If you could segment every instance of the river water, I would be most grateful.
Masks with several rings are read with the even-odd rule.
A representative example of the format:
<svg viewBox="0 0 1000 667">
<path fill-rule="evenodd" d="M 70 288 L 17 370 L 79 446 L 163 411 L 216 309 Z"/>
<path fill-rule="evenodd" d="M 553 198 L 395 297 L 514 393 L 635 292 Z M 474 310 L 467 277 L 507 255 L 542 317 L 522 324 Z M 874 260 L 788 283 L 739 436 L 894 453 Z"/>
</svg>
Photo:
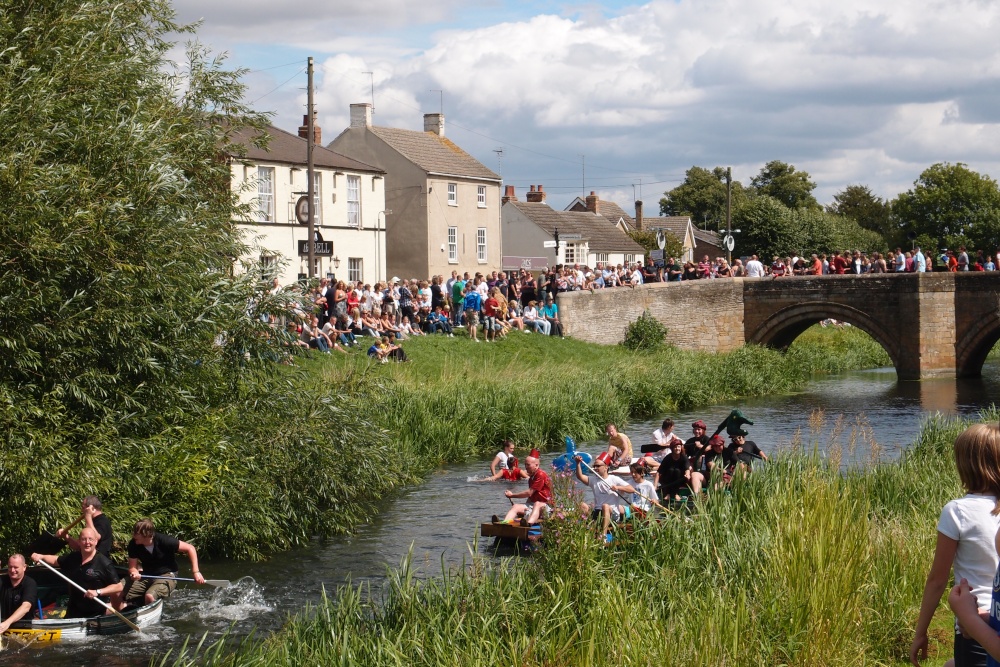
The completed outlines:
<svg viewBox="0 0 1000 667">
<path fill-rule="evenodd" d="M 0 654 L 0 663 L 14 665 L 75 665 L 128 666 L 148 664 L 151 657 L 179 647 L 189 637 L 195 644 L 206 633 L 210 641 L 226 632 L 239 639 L 253 632 L 256 639 L 280 628 L 289 615 L 319 601 L 323 587 L 330 595 L 343 583 L 369 584 L 376 595 L 387 571 L 411 553 L 413 567 L 419 576 L 435 576 L 445 568 L 459 567 L 474 552 L 494 558 L 488 540 L 476 540 L 479 524 L 495 513 L 502 515 L 510 505 L 502 494 L 505 484 L 469 482 L 488 471 L 488 462 L 478 461 L 437 470 L 421 485 L 401 491 L 383 503 L 379 516 L 352 536 L 314 542 L 309 547 L 281 554 L 262 564 L 216 560 L 202 563 L 203 574 L 213 579 L 230 579 L 234 585 L 226 590 L 180 586 L 168 602 L 162 625 L 139 636 L 105 638 L 80 646 L 28 647 L 20 652 Z M 678 423 L 674 431 L 686 439 L 693 420 L 704 419 L 711 433 L 734 406 L 756 423 L 746 428 L 765 453 L 791 447 L 841 448 L 845 464 L 868 460 L 874 446 L 882 457 L 893 457 L 915 439 L 922 419 L 933 413 L 972 415 L 1000 399 L 1000 364 L 992 362 L 985 366 L 981 380 L 940 380 L 899 384 L 891 368 L 820 377 L 799 394 L 751 399 L 669 415 Z M 636 447 L 650 440 L 662 417 L 624 427 Z M 579 449 L 596 453 L 604 443 L 580 443 Z"/>
</svg>

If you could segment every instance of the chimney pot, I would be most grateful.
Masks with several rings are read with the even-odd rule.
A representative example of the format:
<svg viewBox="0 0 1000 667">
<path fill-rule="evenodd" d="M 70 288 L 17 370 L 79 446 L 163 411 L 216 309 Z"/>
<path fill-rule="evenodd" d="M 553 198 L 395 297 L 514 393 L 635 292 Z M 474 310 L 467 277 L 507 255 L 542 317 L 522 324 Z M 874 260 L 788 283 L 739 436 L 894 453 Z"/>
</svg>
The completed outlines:
<svg viewBox="0 0 1000 667">
<path fill-rule="evenodd" d="M 505 185 L 505 193 L 502 199 L 502 204 L 506 203 L 509 201 L 517 201 L 515 194 L 515 186 L 511 185 Z"/>
<path fill-rule="evenodd" d="M 372 127 L 372 107 L 370 103 L 356 103 L 350 105 L 350 127 Z"/>
<path fill-rule="evenodd" d="M 432 133 L 440 137 L 445 137 L 445 124 L 444 115 L 440 113 L 430 113 L 428 114 L 424 114 L 424 131 Z"/>
<path fill-rule="evenodd" d="M 587 211 L 595 214 L 599 214 L 599 204 L 600 200 L 596 195 L 594 191 L 591 191 L 590 195 L 586 197 L 585 202 Z"/>
<path fill-rule="evenodd" d="M 544 203 L 546 199 L 546 193 L 544 192 L 543 185 L 531 185 L 527 197 L 527 202 L 540 203 Z"/>
<path fill-rule="evenodd" d="M 313 111 L 313 139 L 315 144 L 321 145 L 321 129 L 317 121 L 317 112 Z M 309 118 L 308 114 L 304 114 L 302 124 L 298 129 L 298 135 L 302 138 L 308 138 L 308 128 Z"/>
</svg>

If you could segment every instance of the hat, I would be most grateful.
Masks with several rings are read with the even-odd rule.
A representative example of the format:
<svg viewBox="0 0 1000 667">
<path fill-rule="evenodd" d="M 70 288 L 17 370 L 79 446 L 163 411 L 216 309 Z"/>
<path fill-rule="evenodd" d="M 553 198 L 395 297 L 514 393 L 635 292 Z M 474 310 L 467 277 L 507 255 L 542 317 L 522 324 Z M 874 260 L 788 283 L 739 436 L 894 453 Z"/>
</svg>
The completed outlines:
<svg viewBox="0 0 1000 667">
<path fill-rule="evenodd" d="M 692 428 L 698 428 L 707 429 L 705 422 L 701 420 L 697 420 L 692 424 Z"/>
<path fill-rule="evenodd" d="M 725 445 L 724 439 L 718 434 L 713 436 L 709 441 L 709 446 L 721 445 Z"/>
<path fill-rule="evenodd" d="M 599 462 L 605 464 L 603 465 L 610 466 L 611 457 L 609 453 L 605 451 L 598 455 L 595 462 Z"/>
<path fill-rule="evenodd" d="M 393 283 L 394 284 L 399 282 L 401 280 L 397 277 L 395 276 L 391 279 L 391 283 Z"/>
<path fill-rule="evenodd" d="M 539 450 L 537 449 L 533 449 L 529 452 L 529 456 L 536 459 L 540 459 L 541 455 Z"/>
</svg>

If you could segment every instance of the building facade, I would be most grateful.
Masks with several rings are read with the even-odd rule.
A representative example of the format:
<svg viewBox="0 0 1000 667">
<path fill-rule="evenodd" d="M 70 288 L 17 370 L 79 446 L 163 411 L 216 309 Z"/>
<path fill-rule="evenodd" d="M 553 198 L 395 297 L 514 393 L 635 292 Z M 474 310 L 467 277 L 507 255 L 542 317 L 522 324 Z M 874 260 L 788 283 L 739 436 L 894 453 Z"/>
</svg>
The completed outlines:
<svg viewBox="0 0 1000 667">
<path fill-rule="evenodd" d="M 386 266 L 390 274 L 406 278 L 427 278 L 433 275 L 449 275 L 452 270 L 484 273 L 500 268 L 501 252 L 500 216 L 500 177 L 445 137 L 443 114 L 424 114 L 424 132 L 373 126 L 371 104 L 351 104 L 351 124 L 327 147 L 338 153 L 377 167 L 385 173 L 386 223 Z"/>
<path fill-rule="evenodd" d="M 252 221 L 238 221 L 253 249 L 253 259 L 259 258 L 264 266 L 273 266 L 282 285 L 308 276 L 308 228 L 298 217 L 305 218 L 308 186 L 306 122 L 297 136 L 274 127 L 268 129 L 270 140 L 266 149 L 253 147 L 249 136 L 242 138 L 246 153 L 230 159 L 233 189 L 252 210 Z M 385 171 L 336 153 L 320 145 L 321 130 L 314 124 L 315 222 L 315 276 L 374 283 L 386 279 Z"/>
</svg>

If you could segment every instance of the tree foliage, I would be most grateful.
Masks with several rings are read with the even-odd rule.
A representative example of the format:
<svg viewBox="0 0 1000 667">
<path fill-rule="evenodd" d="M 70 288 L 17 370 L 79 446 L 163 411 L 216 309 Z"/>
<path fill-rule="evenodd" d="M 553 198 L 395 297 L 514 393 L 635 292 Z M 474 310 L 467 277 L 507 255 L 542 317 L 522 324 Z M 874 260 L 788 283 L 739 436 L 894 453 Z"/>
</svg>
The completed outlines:
<svg viewBox="0 0 1000 667">
<path fill-rule="evenodd" d="M 935 239 L 940 246 L 955 247 L 960 243 L 987 251 L 1000 247 L 1000 190 L 995 180 L 972 170 L 962 163 L 937 163 L 925 170 L 914 183 L 913 188 L 899 195 L 892 205 L 892 213 L 904 234 L 913 233 Z"/>
<path fill-rule="evenodd" d="M 895 245 L 897 241 L 898 231 L 893 225 L 890 203 L 875 195 L 868 186 L 858 184 L 849 185 L 833 196 L 833 203 L 826 208 L 828 212 L 855 220 L 862 228 L 878 233 L 886 240 L 887 244 Z"/>
<path fill-rule="evenodd" d="M 336 446 L 380 452 L 387 440 L 358 417 L 329 409 L 331 387 L 303 387 L 301 378 L 274 374 L 282 335 L 267 325 L 266 312 L 284 310 L 289 294 L 269 294 L 258 270 L 234 274 L 234 262 L 248 250 L 234 224 L 246 215 L 231 190 L 226 154 L 240 151 L 228 143 L 238 129 L 263 127 L 267 119 L 243 105 L 240 72 L 228 72 L 199 46 L 189 47 L 186 68 L 178 71 L 168 64 L 169 35 L 186 32 L 162 0 L 126 0 L 92 3 L 55 0 L 43 3 L 8 3 L 0 17 L 0 202 L 5 210 L 0 245 L 0 496 L 15 500 L 0 507 L 0 544 L 14 546 L 41 523 L 64 522 L 84 494 L 99 492 L 121 521 L 141 511 L 229 554 L 255 555 L 355 521 L 364 512 L 335 519 L 334 509 L 379 496 L 376 470 L 353 477 L 359 458 L 350 459 L 352 487 L 332 483 L 328 472 L 289 463 L 304 453 L 326 460 L 320 453 Z M 266 524 L 268 515 L 283 519 L 250 536 L 235 527 Z M 300 410 L 302 419 L 286 420 L 285 410 Z"/>
<path fill-rule="evenodd" d="M 628 234 L 632 239 L 646 250 L 647 257 L 649 252 L 659 249 L 655 231 L 646 230 L 632 230 Z M 672 233 L 665 232 L 666 243 L 664 249 L 665 257 L 678 257 L 682 255 L 683 250 L 681 241 Z M 656 225 L 655 219 L 647 219 L 647 223 L 655 227 Z"/>
<path fill-rule="evenodd" d="M 711 170 L 693 165 L 686 173 L 684 182 L 666 193 L 660 201 L 661 216 L 690 216 L 696 225 L 704 224 L 705 221 L 712 221 L 717 225 L 723 225 L 726 218 L 726 205 L 727 199 L 726 176 L 727 170 L 723 167 L 716 167 Z M 732 181 L 732 197 L 734 205 L 745 197 L 744 189 L 740 181 Z"/>
<path fill-rule="evenodd" d="M 794 166 L 779 160 L 772 160 L 763 166 L 758 174 L 751 179 L 751 190 L 758 195 L 764 195 L 772 197 L 791 209 L 807 208 L 816 209 L 821 208 L 812 193 L 817 184 L 811 180 L 807 172 L 797 170 Z"/>
</svg>

